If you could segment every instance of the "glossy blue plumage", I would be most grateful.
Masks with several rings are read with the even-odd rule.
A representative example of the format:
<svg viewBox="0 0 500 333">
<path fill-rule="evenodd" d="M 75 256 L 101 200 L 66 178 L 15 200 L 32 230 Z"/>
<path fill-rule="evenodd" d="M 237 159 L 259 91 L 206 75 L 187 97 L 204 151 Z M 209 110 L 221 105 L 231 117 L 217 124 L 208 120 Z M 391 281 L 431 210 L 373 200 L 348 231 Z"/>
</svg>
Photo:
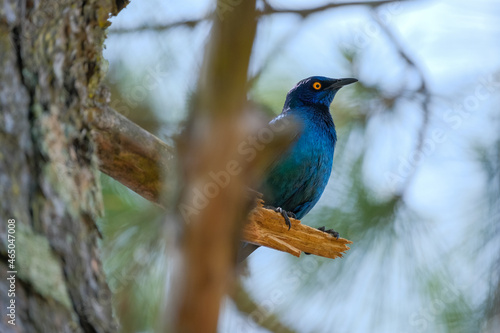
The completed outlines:
<svg viewBox="0 0 500 333">
<path fill-rule="evenodd" d="M 331 173 L 334 152 L 337 136 L 333 120 L 329 111 L 329 107 L 337 91 L 344 85 L 356 82 L 356 79 L 333 79 L 325 77 L 316 76 L 302 80 L 288 93 L 282 113 L 270 123 L 290 120 L 298 124 L 295 135 L 296 139 L 286 152 L 276 161 L 272 165 L 263 182 L 261 189 L 266 205 L 278 207 L 295 214 L 298 219 L 304 217 L 317 203 L 325 188 Z"/>
<path fill-rule="evenodd" d="M 342 86 L 356 82 L 356 79 L 334 79 L 318 76 L 314 76 L 303 80 L 290 90 L 287 96 L 282 113 L 271 122 L 271 127 L 278 128 L 289 125 L 296 130 L 294 135 L 295 140 L 284 154 L 272 164 L 263 181 L 260 191 L 263 195 L 265 205 L 279 208 L 286 222 L 290 226 L 286 212 L 292 212 L 299 219 L 305 216 L 314 206 L 322 195 L 330 176 L 337 137 L 334 123 L 329 111 L 329 107 L 338 91 Z M 239 250 L 237 259 L 240 263 L 259 246 L 253 244 L 243 243 Z M 338 237 L 338 232 L 319 228 L 322 230 Z"/>
</svg>

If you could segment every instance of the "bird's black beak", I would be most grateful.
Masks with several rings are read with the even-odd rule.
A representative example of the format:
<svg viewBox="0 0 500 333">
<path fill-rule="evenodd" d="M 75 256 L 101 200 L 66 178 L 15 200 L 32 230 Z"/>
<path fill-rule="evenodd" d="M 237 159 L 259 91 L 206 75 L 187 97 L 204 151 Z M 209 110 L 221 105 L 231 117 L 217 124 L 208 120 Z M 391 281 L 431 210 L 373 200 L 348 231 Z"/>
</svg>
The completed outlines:
<svg viewBox="0 0 500 333">
<path fill-rule="evenodd" d="M 347 85 L 357 82 L 358 80 L 354 78 L 344 78 L 336 80 L 331 86 L 330 84 L 329 89 L 339 89 L 344 86 Z"/>
</svg>

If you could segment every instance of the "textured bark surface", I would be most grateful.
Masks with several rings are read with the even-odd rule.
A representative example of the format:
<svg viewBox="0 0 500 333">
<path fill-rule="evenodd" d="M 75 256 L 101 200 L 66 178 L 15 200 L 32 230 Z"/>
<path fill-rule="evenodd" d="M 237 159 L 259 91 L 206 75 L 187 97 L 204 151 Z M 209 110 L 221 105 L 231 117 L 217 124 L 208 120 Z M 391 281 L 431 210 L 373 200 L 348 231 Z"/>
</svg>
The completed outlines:
<svg viewBox="0 0 500 333">
<path fill-rule="evenodd" d="M 97 251 L 98 230 L 95 225 L 96 218 L 101 214 L 102 206 L 96 159 L 88 125 L 84 122 L 83 109 L 92 106 L 92 99 L 97 95 L 102 75 L 102 46 L 109 13 L 116 13 L 127 2 L 107 0 L 62 0 L 54 1 L 0 0 L 0 241 L 0 268 L 1 332 L 113 332 L 117 330 L 111 309 L 110 296 Z M 7 256 L 6 229 L 8 219 L 16 219 L 16 326 L 8 325 L 4 310 L 8 303 L 6 273 Z"/>
<path fill-rule="evenodd" d="M 108 107 L 90 108 L 86 112 L 86 117 L 93 126 L 92 134 L 96 147 L 100 170 L 134 191 L 146 199 L 158 204 L 162 203 L 162 193 L 175 190 L 166 185 L 163 175 L 173 173 L 175 164 L 175 149 L 169 146 L 152 134 L 145 130 L 114 110 Z"/>
</svg>

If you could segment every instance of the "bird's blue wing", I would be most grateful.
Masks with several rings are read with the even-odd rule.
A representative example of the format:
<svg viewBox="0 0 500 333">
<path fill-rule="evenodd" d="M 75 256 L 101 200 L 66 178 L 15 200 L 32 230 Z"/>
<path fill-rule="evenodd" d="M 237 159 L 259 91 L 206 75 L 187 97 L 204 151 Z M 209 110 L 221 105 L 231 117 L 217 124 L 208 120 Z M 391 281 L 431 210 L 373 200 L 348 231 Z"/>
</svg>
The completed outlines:
<svg viewBox="0 0 500 333">
<path fill-rule="evenodd" d="M 279 207 L 296 214 L 298 218 L 302 218 L 316 203 L 319 199 L 329 178 L 331 167 L 331 159 L 318 157 L 303 161 L 306 157 L 296 154 L 296 150 L 293 149 L 272 165 L 271 169 L 264 180 L 261 190 L 264 195 L 265 203 L 272 206 Z"/>
</svg>

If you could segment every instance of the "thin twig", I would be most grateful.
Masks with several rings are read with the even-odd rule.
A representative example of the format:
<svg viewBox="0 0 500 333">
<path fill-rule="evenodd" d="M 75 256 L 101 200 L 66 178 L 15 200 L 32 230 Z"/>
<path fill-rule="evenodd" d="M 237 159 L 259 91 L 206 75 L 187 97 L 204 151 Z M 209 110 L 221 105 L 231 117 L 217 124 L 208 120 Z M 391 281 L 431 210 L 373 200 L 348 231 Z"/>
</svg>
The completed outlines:
<svg viewBox="0 0 500 333">
<path fill-rule="evenodd" d="M 253 300 L 251 296 L 240 281 L 236 285 L 234 293 L 231 296 L 238 310 L 253 320 L 254 320 L 257 325 L 273 333 L 294 333 L 297 332 L 281 322 L 279 317 L 277 314 L 267 307 L 261 306 Z"/>
<path fill-rule="evenodd" d="M 377 23 L 391 41 L 399 54 L 411 68 L 413 68 L 420 77 L 420 85 L 416 91 L 416 93 L 421 94 L 423 97 L 421 104 L 423 114 L 422 125 L 419 131 L 415 150 L 418 152 L 422 151 L 422 150 L 429 124 L 430 116 L 430 104 L 432 95 L 428 88 L 427 80 L 422 67 L 402 44 L 398 37 L 395 34 L 380 18 L 374 10 L 373 17 Z M 413 169 L 406 179 L 405 183 L 402 187 L 399 195 L 402 199 L 406 190 L 413 180 L 416 173 L 416 166 L 413 166 Z"/>
<path fill-rule="evenodd" d="M 272 60 L 280 50 L 284 49 L 285 46 L 301 27 L 297 26 L 290 31 L 277 42 L 275 43 L 273 47 L 268 53 L 262 65 L 257 72 L 252 75 L 248 80 L 248 86 L 250 90 L 255 85 L 265 71 L 270 65 Z"/>
<path fill-rule="evenodd" d="M 184 20 L 165 24 L 161 24 L 155 25 L 147 24 L 140 26 L 136 27 L 124 28 L 111 28 L 109 31 L 110 34 L 122 34 L 140 32 L 150 31 L 154 31 L 159 32 L 168 30 L 174 28 L 184 26 L 189 28 L 193 28 L 200 23 L 206 20 L 208 18 L 201 18 L 197 19 L 189 20 Z"/>
<path fill-rule="evenodd" d="M 359 5 L 375 7 L 386 4 L 391 3 L 397 2 L 401 2 L 401 0 L 383 0 L 379 1 L 368 1 L 352 2 L 348 2 L 332 3 L 321 6 L 308 9 L 278 9 L 272 6 L 266 1 L 264 2 L 265 6 L 263 10 L 259 13 L 262 15 L 279 14 L 297 14 L 304 18 L 312 14 L 313 14 L 334 8 Z"/>
<path fill-rule="evenodd" d="M 300 15 L 303 19 L 313 14 L 334 8 L 350 6 L 366 6 L 377 7 L 388 3 L 403 2 L 400 0 L 381 0 L 379 1 L 367 1 L 353 2 L 333 3 L 313 8 L 297 10 L 298 9 L 279 9 L 272 6 L 266 1 L 264 3 L 264 7 L 261 11 L 257 12 L 257 16 L 265 16 L 275 14 L 295 14 Z M 151 31 L 159 32 L 182 26 L 193 28 L 200 23 L 206 21 L 211 17 L 206 16 L 197 19 L 185 20 L 163 24 L 147 24 L 136 27 L 124 28 L 111 28 L 109 31 L 110 34 L 121 34 L 138 32 Z"/>
<path fill-rule="evenodd" d="M 247 0 L 225 12 L 220 12 L 213 19 L 210 39 L 206 49 L 198 83 L 198 93 L 188 118 L 186 128 L 178 138 L 177 147 L 180 175 L 182 186 L 178 195 L 178 221 L 184 221 L 180 246 L 182 253 L 182 269 L 176 273 L 180 283 L 176 287 L 178 294 L 171 327 L 173 332 L 216 332 L 221 300 L 228 290 L 228 282 L 235 272 L 236 260 L 236 251 L 245 217 L 251 208 L 249 200 L 245 196 L 244 186 L 254 174 L 238 153 L 238 143 L 246 137 L 242 119 L 246 96 L 247 73 L 257 26 L 255 15 L 256 0 Z M 238 172 L 227 173 L 229 180 L 223 185 L 214 182 L 213 175 L 228 171 L 228 162 L 238 167 Z M 199 188 L 207 194 L 205 202 L 201 204 L 196 200 Z M 225 0 L 218 0 L 217 8 L 225 5 Z"/>
</svg>

